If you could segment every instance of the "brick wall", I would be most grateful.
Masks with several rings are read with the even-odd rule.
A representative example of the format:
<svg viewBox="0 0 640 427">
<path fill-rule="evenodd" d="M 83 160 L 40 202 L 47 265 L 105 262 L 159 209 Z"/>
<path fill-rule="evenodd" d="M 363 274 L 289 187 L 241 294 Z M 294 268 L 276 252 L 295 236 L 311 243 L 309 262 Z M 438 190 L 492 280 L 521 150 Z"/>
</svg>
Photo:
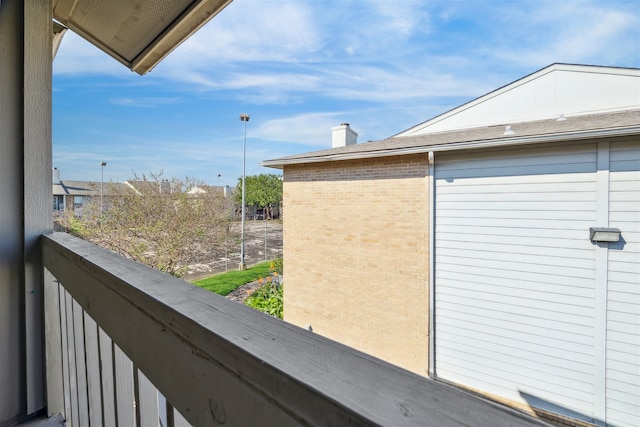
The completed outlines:
<svg viewBox="0 0 640 427">
<path fill-rule="evenodd" d="M 429 185 L 427 156 L 422 154 L 369 159 L 286 166 L 284 170 L 284 210 L 285 320 L 300 326 L 312 325 L 313 331 L 423 375 L 428 373 L 428 219 Z"/>
</svg>

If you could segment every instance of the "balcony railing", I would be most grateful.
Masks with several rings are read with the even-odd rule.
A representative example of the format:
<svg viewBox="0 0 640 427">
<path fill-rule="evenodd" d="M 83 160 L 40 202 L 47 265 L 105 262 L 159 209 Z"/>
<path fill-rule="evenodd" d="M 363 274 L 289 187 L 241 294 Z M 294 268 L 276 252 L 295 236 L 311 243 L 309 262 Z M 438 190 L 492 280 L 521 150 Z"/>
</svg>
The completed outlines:
<svg viewBox="0 0 640 427">
<path fill-rule="evenodd" d="M 467 394 L 450 386 L 424 378 L 290 324 L 273 318 L 63 233 L 43 236 L 43 259 L 46 270 L 45 299 L 47 342 L 47 379 L 49 412 L 63 412 L 69 426 L 206 426 L 222 424 L 232 426 L 360 426 L 377 425 L 400 426 L 540 426 L 545 424 L 526 415 Z"/>
</svg>

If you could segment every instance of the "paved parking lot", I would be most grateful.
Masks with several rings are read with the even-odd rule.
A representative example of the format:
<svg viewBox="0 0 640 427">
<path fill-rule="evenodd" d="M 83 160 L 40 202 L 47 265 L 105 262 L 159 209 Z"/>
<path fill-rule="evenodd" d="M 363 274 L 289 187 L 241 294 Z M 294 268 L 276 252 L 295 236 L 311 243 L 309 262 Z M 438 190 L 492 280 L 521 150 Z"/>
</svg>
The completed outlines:
<svg viewBox="0 0 640 427">
<path fill-rule="evenodd" d="M 266 260 L 274 259 L 282 256 L 282 221 L 266 221 L 245 221 L 245 263 L 249 266 L 265 260 L 265 233 L 266 235 Z M 240 258 L 240 243 L 228 242 L 228 251 L 223 247 L 211 255 L 210 260 L 190 265 L 187 272 L 182 278 L 188 281 L 192 281 L 218 273 L 238 269 Z M 236 228 L 240 236 L 240 223 L 236 223 Z"/>
</svg>

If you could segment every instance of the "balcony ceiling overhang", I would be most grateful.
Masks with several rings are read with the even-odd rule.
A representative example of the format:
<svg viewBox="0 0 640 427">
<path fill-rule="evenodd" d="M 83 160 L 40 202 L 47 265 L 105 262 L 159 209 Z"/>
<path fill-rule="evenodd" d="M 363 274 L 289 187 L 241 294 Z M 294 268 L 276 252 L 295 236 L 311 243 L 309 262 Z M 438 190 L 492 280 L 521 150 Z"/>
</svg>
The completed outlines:
<svg viewBox="0 0 640 427">
<path fill-rule="evenodd" d="M 53 0 L 53 13 L 54 19 L 90 42 L 140 75 L 145 74 L 158 64 L 169 53 L 227 6 L 233 0 L 57 0 Z"/>
</svg>

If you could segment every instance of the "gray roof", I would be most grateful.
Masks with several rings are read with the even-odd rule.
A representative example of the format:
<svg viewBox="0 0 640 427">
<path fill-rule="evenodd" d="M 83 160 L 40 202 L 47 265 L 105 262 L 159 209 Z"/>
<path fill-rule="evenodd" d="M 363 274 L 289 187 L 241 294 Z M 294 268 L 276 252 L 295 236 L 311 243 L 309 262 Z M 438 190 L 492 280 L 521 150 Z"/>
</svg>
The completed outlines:
<svg viewBox="0 0 640 427">
<path fill-rule="evenodd" d="M 520 145 L 549 142 L 578 140 L 630 135 L 640 135 L 640 108 L 623 111 L 570 116 L 563 121 L 551 119 L 513 123 L 506 123 L 498 125 L 399 137 L 393 137 L 382 140 L 358 144 L 263 161 L 261 165 L 270 167 L 281 168 L 286 165 L 378 157 L 408 154 L 499 146 Z M 515 133 L 511 135 L 505 135 L 506 126 L 510 126 Z"/>
<path fill-rule="evenodd" d="M 57 184 L 53 184 L 53 195 L 60 195 L 89 196 L 99 194 L 100 187 L 100 183 L 98 183 L 87 181 L 70 181 L 64 180 Z"/>
<path fill-rule="evenodd" d="M 65 180 L 53 184 L 53 195 L 91 196 L 96 196 L 101 194 L 101 182 L 85 181 L 73 181 Z M 103 189 L 105 195 L 109 195 L 113 186 L 120 186 L 125 185 L 120 183 L 104 182 Z"/>
</svg>

